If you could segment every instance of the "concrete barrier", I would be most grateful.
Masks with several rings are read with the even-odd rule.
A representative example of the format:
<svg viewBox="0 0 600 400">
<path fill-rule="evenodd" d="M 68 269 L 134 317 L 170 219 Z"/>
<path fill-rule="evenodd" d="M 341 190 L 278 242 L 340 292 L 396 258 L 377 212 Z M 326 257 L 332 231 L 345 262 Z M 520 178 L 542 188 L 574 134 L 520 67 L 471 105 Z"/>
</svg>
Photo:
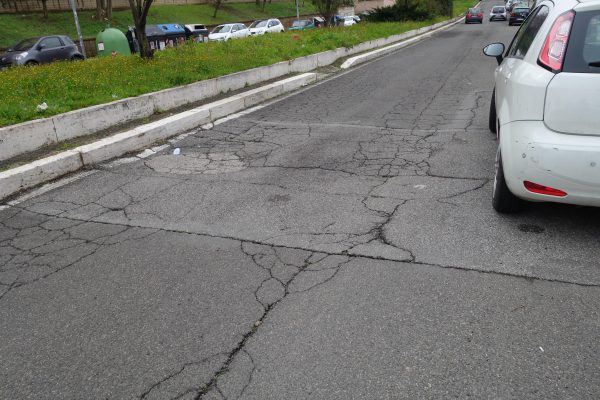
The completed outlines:
<svg viewBox="0 0 600 400">
<path fill-rule="evenodd" d="M 79 150 L 71 150 L 49 157 L 18 167 L 0 173 L 0 199 L 4 198 L 10 195 L 26 188 L 33 187 L 37 185 L 59 177 L 68 173 L 73 172 L 83 167 L 81 156 Z"/>
<path fill-rule="evenodd" d="M 251 90 L 199 107 L 170 116 L 97 141 L 26 165 L 5 171 L 0 173 L 0 200 L 23 190 L 33 187 L 84 167 L 96 164 L 148 146 L 157 141 L 189 131 L 199 126 L 209 123 L 287 92 L 295 90 L 308 84 L 316 82 L 317 78 L 317 73 L 306 73 L 276 82 Z"/>
<path fill-rule="evenodd" d="M 247 86 L 274 79 L 293 73 L 305 72 L 335 63 L 339 59 L 402 40 L 450 24 L 456 19 L 400 34 L 359 44 L 351 48 L 340 48 L 266 66 L 239 72 L 224 76 L 174 88 L 73 111 L 51 117 L 0 128 L 0 161 L 8 159 L 62 141 L 91 134 L 135 120 L 151 116 L 157 111 L 161 112 L 210 98 L 222 93 L 242 89 Z"/>
<path fill-rule="evenodd" d="M 57 137 L 54 128 L 54 123 L 52 119 L 43 119 L 41 120 L 36 120 L 6 127 L 0 129 L 0 160 L 4 160 L 14 156 L 26 153 L 57 142 Z"/>
<path fill-rule="evenodd" d="M 420 28 L 416 31 L 420 34 L 416 36 L 406 39 L 408 35 L 404 34 L 398 35 L 398 39 L 399 43 L 392 44 L 354 57 L 348 58 L 339 68 L 346 69 L 393 52 L 430 36 L 438 30 L 442 29 L 455 23 L 463 17 L 458 17 L 451 20 L 447 23 L 435 24 L 429 27 Z"/>
<path fill-rule="evenodd" d="M 153 114 L 155 108 L 149 96 L 140 96 L 116 102 L 109 103 L 104 105 L 99 105 L 54 116 L 52 119 L 56 136 L 58 141 L 62 141 L 94 133 L 101 130 L 109 128 L 115 125 L 114 121 L 121 121 L 125 122 L 146 117 Z"/>
</svg>

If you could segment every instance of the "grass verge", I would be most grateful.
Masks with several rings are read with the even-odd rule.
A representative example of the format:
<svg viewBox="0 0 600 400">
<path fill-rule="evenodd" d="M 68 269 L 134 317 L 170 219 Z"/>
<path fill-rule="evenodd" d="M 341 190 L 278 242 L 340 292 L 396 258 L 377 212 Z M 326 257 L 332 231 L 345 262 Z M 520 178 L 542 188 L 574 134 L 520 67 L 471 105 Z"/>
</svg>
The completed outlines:
<svg viewBox="0 0 600 400">
<path fill-rule="evenodd" d="M 0 73 L 0 126 L 8 125 L 57 114 L 94 105 L 190 83 L 341 47 L 351 47 L 359 43 L 408 31 L 443 20 L 439 19 L 429 21 L 397 23 L 362 23 L 351 27 L 304 31 L 299 33 L 288 32 L 225 42 L 211 42 L 204 44 L 189 43 L 179 47 L 156 53 L 154 59 L 147 61 L 135 56 L 123 56 L 115 58 L 93 58 L 83 62 L 58 62 L 41 66 L 12 68 Z M 48 109 L 42 112 L 36 110 L 37 105 L 43 102 L 47 103 Z"/>
<path fill-rule="evenodd" d="M 463 13 L 464 13 L 471 7 L 472 7 L 479 2 L 476 0 L 454 0 L 453 3 L 453 12 L 454 16 L 457 16 Z"/>
<path fill-rule="evenodd" d="M 273 17 L 296 16 L 295 2 L 289 1 L 276 1 L 266 4 L 264 11 L 253 3 L 225 3 L 219 11 L 216 18 L 212 18 L 213 12 L 212 6 L 206 4 L 194 5 L 155 5 L 151 7 L 148 17 L 148 24 L 169 23 L 202 23 L 208 25 Z M 25 38 L 53 34 L 66 34 L 73 38 L 77 38 L 72 12 L 51 12 L 45 21 L 40 13 L 26 14 L 0 14 L 0 48 L 6 48 Z M 94 11 L 77 11 L 82 31 L 84 37 L 95 37 L 101 30 L 107 26 L 107 22 L 96 20 Z M 128 26 L 133 25 L 131 10 L 126 10 L 113 11 L 113 19 L 111 26 L 126 32 Z M 316 13 L 315 8 L 310 1 L 300 1 L 300 14 L 307 14 Z"/>
<path fill-rule="evenodd" d="M 393 23 L 363 23 L 350 27 L 277 34 L 232 41 L 202 44 L 189 44 L 157 53 L 153 60 L 147 61 L 135 56 L 125 56 L 114 58 L 95 58 L 80 62 L 59 62 L 41 66 L 12 68 L 0 73 L 0 127 L 58 114 L 70 111 L 199 81 L 341 47 L 351 47 L 359 43 L 400 33 L 442 21 L 443 16 L 429 21 Z M 476 0 L 454 0 L 454 14 L 458 15 L 474 4 Z M 42 112 L 37 111 L 36 106 L 45 102 L 49 108 Z M 229 5 L 255 8 L 254 3 Z M 180 10 L 185 6 L 171 6 Z M 288 4 L 275 2 L 270 5 Z"/>
</svg>

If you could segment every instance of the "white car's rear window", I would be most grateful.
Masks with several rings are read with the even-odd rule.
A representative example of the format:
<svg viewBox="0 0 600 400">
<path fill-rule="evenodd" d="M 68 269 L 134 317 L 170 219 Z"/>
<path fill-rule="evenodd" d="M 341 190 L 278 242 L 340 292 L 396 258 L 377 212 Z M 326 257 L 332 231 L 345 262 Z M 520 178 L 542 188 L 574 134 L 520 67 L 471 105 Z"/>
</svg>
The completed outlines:
<svg viewBox="0 0 600 400">
<path fill-rule="evenodd" d="M 575 14 L 574 22 L 567 47 L 563 69 L 564 72 L 591 73 L 600 73 L 600 10 L 594 11 L 580 12 Z"/>
</svg>

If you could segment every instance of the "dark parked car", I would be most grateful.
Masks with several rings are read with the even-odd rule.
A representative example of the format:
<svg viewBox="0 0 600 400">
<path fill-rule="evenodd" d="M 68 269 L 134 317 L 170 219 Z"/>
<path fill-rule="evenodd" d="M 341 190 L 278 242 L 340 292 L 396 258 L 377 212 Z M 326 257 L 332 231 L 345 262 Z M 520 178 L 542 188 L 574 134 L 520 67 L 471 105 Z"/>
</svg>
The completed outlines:
<svg viewBox="0 0 600 400">
<path fill-rule="evenodd" d="M 479 8 L 469 8 L 467 12 L 465 19 L 465 23 L 467 24 L 473 22 L 480 23 L 480 25 L 483 21 L 483 14 L 481 9 Z"/>
<path fill-rule="evenodd" d="M 515 6 L 512 10 L 509 17 L 509 23 L 508 21 L 509 26 L 510 26 L 514 24 L 521 24 L 527 17 L 529 15 L 530 9 L 526 7 Z"/>
<path fill-rule="evenodd" d="M 84 60 L 83 55 L 79 52 L 78 48 L 69 37 L 62 35 L 55 35 L 26 39 L 11 47 L 4 54 L 0 55 L 0 69 L 15 65 L 33 65 L 52 62 L 58 60 Z"/>
<path fill-rule="evenodd" d="M 186 37 L 186 39 L 191 40 L 195 42 L 204 42 L 208 40 L 209 31 L 205 25 L 201 24 L 188 24 L 184 26 Z"/>
</svg>

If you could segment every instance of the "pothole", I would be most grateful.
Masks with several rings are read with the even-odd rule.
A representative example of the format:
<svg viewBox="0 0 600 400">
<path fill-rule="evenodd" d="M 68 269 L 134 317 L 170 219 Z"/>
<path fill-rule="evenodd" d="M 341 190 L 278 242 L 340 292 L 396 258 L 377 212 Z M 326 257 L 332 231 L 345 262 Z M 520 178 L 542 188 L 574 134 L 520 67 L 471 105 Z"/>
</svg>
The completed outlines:
<svg viewBox="0 0 600 400">
<path fill-rule="evenodd" d="M 157 172 L 166 173 L 181 174 L 185 175 L 190 174 L 220 174 L 240 171 L 246 168 L 244 163 L 234 152 L 222 152 L 218 153 L 196 153 L 173 155 L 175 154 L 162 155 L 152 158 L 146 162 L 146 165 Z"/>
<path fill-rule="evenodd" d="M 531 224 L 518 224 L 518 229 L 523 232 L 539 234 L 544 232 L 546 230 L 542 227 L 537 225 Z"/>
</svg>

